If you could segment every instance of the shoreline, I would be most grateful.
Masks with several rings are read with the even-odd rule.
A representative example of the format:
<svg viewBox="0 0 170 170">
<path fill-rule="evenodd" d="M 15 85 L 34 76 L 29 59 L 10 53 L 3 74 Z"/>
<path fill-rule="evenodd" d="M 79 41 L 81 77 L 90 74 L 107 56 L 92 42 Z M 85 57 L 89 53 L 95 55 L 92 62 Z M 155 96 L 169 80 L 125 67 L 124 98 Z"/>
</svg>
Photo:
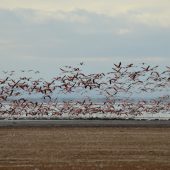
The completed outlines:
<svg viewBox="0 0 170 170">
<path fill-rule="evenodd" d="M 170 128 L 170 120 L 0 120 L 0 128 L 7 127 L 137 127 L 151 127 L 162 128 L 160 127 L 166 128 L 164 127 Z"/>
</svg>

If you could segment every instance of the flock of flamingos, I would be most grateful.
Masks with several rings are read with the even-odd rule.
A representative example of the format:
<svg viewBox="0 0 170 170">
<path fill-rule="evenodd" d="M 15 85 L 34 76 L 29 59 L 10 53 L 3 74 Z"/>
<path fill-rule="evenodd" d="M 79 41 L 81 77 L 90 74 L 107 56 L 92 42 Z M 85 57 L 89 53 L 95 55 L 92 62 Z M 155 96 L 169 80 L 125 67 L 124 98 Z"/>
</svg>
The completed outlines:
<svg viewBox="0 0 170 170">
<path fill-rule="evenodd" d="M 113 64 L 113 68 L 111 68 L 110 72 L 92 73 L 91 74 L 83 72 L 84 63 L 82 62 L 77 67 L 67 66 L 60 68 L 60 73 L 49 81 L 48 81 L 43 78 L 37 78 L 29 75 L 39 75 L 39 71 L 29 70 L 20 70 L 20 76 L 14 71 L 3 71 L 2 77 L 0 80 L 0 117 L 4 117 L 6 115 L 10 117 L 21 116 L 30 117 L 43 116 L 60 117 L 64 114 L 75 116 L 98 113 L 99 114 L 105 114 L 107 113 L 115 115 L 140 115 L 144 113 L 151 113 L 166 112 L 170 111 L 170 67 L 164 67 L 164 70 L 158 66 L 152 66 L 142 63 L 137 66 L 133 64 L 123 65 L 121 62 L 117 64 Z M 151 99 L 144 99 L 132 101 L 133 95 L 140 96 L 142 93 L 145 96 L 153 96 L 158 93 L 163 95 L 159 97 L 154 97 Z M 59 101 L 60 96 L 64 94 L 65 95 L 81 96 L 81 99 L 73 100 Z M 97 103 L 89 96 L 101 96 L 104 98 L 103 102 Z M 31 99 L 37 97 L 42 99 L 37 101 Z"/>
</svg>

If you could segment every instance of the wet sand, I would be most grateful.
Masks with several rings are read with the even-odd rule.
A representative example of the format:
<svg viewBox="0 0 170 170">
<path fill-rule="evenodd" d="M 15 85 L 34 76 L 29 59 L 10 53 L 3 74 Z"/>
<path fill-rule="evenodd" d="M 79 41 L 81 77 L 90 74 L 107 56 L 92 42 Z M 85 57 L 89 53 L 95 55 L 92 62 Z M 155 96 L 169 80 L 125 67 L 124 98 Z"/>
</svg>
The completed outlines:
<svg viewBox="0 0 170 170">
<path fill-rule="evenodd" d="M 152 170 L 160 169 L 165 170 L 170 170 L 170 128 L 166 127 L 167 128 L 135 127 L 136 128 L 118 127 L 0 127 L 0 169 L 7 170 L 32 170 L 30 169 L 39 170 L 53 170 L 80 169 L 84 170 L 101 169 L 111 170 L 115 169 L 128 170 L 145 170 L 143 169 Z"/>
<path fill-rule="evenodd" d="M 0 120 L 0 127 L 169 127 L 170 129 L 170 120 L 25 120 L 21 119 L 23 120 Z"/>
</svg>

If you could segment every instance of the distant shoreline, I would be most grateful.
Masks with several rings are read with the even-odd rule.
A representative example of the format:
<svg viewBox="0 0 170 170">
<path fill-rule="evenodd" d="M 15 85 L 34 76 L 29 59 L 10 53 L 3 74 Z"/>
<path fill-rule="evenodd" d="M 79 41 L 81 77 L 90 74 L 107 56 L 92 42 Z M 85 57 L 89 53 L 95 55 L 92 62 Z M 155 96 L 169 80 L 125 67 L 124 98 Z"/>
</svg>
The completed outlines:
<svg viewBox="0 0 170 170">
<path fill-rule="evenodd" d="M 125 128 L 132 127 L 149 127 L 162 128 L 160 127 L 166 128 L 164 127 L 170 128 L 170 120 L 0 120 L 0 128 L 7 127 L 127 127 Z"/>
</svg>

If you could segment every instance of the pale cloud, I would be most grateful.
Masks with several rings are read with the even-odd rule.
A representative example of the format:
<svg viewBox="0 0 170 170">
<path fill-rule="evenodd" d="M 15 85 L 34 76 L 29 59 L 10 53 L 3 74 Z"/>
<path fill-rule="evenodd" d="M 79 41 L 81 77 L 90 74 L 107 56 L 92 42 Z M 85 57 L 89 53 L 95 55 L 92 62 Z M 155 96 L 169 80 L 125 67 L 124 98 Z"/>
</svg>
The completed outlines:
<svg viewBox="0 0 170 170">
<path fill-rule="evenodd" d="M 58 10 L 67 11 L 78 9 L 82 9 L 90 11 L 97 12 L 101 13 L 102 12 L 115 14 L 113 13 L 121 13 L 126 12 L 130 10 L 136 9 L 140 9 L 151 8 L 151 9 L 156 8 L 156 9 L 167 7 L 168 4 L 170 4 L 169 0 L 149 0 L 151 1 L 145 0 L 119 0 L 120 1 L 114 0 L 92 0 L 94 1 L 88 0 L 61 0 L 47 0 L 49 1 L 43 0 L 16 0 L 1 0 L 1 2 L 0 7 L 3 8 L 7 9 L 22 8 L 26 8 L 43 10 L 48 11 L 54 11 Z"/>
<path fill-rule="evenodd" d="M 170 53 L 168 45 L 170 43 L 168 37 L 170 34 L 170 30 L 161 27 L 149 26 L 149 27 L 137 22 L 131 21 L 128 16 L 119 16 L 112 17 L 101 14 L 91 13 L 87 11 L 80 10 L 69 12 L 52 12 L 45 14 L 43 12 L 35 10 L 14 9 L 12 10 L 0 10 L 0 25 L 1 23 L 0 37 L 4 45 L 0 47 L 1 51 L 1 54 L 8 55 L 25 55 L 26 52 L 27 55 L 44 56 L 58 56 L 65 57 L 70 56 L 78 57 L 83 55 L 88 56 L 113 56 L 117 55 L 119 56 L 124 55 L 128 56 L 132 55 L 134 56 L 139 54 L 143 56 L 147 55 L 163 55 L 168 56 Z"/>
<path fill-rule="evenodd" d="M 84 10 L 93 13 L 102 14 L 107 16 L 114 17 L 126 16 L 132 23 L 135 22 L 142 23 L 146 25 L 152 25 L 166 27 L 170 27 L 170 1 L 168 0 L 130 0 L 118 0 L 120 1 L 114 0 L 92 0 L 94 1 L 88 0 L 51 0 L 45 1 L 47 0 L 11 0 L 1 0 L 0 7 L 2 9 L 30 9 L 38 11 L 35 19 L 39 19 L 41 21 L 47 18 L 58 19 L 66 19 L 72 22 L 78 21 L 79 22 L 87 22 L 87 19 L 82 16 L 71 16 L 71 12 L 78 10 Z M 65 15 L 69 12 L 69 16 Z"/>
<path fill-rule="evenodd" d="M 88 22 L 88 18 L 86 16 L 80 15 L 73 11 L 72 12 L 56 11 L 45 11 L 39 10 L 21 9 L 14 9 L 12 10 L 8 10 L 15 13 L 17 13 L 15 14 L 19 16 L 17 17 L 21 17 L 27 21 L 37 23 L 42 23 L 50 21 L 62 21 L 76 23 L 76 22 L 81 23 L 86 23 Z"/>
<path fill-rule="evenodd" d="M 166 12 L 156 13 L 145 13 L 137 14 L 132 16 L 133 20 L 134 20 L 139 23 L 142 23 L 149 26 L 158 26 L 166 28 L 170 28 L 170 10 L 169 12 L 165 11 Z"/>
<path fill-rule="evenodd" d="M 1 0 L 0 7 L 0 50 L 1 68 L 5 69 L 26 68 L 33 68 L 48 71 L 49 67 L 54 70 L 56 66 L 68 64 L 73 65 L 82 61 L 88 62 L 87 68 L 105 70 L 111 67 L 111 63 L 122 61 L 128 63 L 133 62 L 137 63 L 144 62 L 155 64 L 166 64 L 170 62 L 170 50 L 169 46 L 170 42 L 170 15 L 168 10 L 170 1 L 162 0 L 150 0 L 149 2 L 145 0 L 122 0 L 118 1 L 110 0 L 95 0 L 91 1 L 75 0 L 66 1 L 52 0 L 47 1 L 43 0 L 27 0 L 17 1 Z"/>
<path fill-rule="evenodd" d="M 124 28 L 120 28 L 119 30 L 115 32 L 117 35 L 123 35 L 128 34 L 132 31 L 130 29 Z"/>
</svg>

